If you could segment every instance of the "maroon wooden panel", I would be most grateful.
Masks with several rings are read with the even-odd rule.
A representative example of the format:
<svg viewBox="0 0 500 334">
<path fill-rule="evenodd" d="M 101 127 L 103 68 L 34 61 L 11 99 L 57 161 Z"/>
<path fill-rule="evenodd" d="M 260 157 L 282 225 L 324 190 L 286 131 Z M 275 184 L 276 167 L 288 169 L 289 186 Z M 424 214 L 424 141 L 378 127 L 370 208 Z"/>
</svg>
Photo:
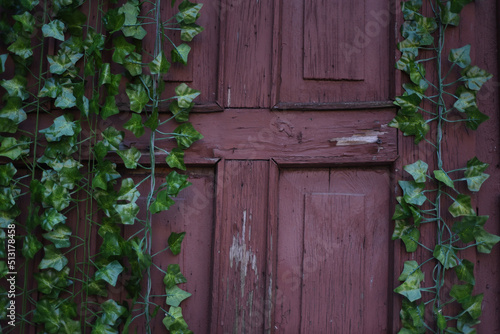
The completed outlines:
<svg viewBox="0 0 500 334">
<path fill-rule="evenodd" d="M 218 189 L 217 194 L 222 196 L 217 201 L 221 216 L 217 227 L 215 239 L 219 240 L 214 251 L 215 260 L 214 267 L 214 287 L 215 291 L 213 302 L 212 333 L 258 333 L 263 332 L 264 326 L 263 310 L 265 305 L 266 261 L 267 192 L 269 179 L 268 177 L 269 161 L 223 161 L 224 165 L 223 184 L 217 184 Z"/>
<path fill-rule="evenodd" d="M 221 64 L 224 68 L 224 80 L 223 84 L 224 98 L 224 106 L 229 108 L 246 107 L 269 107 L 270 103 L 271 79 L 271 68 L 270 55 L 272 54 L 273 2 L 268 1 L 227 0 L 224 4 L 221 18 L 223 26 L 224 52 Z"/>
<path fill-rule="evenodd" d="M 390 197 L 389 184 L 389 170 L 383 169 L 287 169 L 280 172 L 279 191 L 279 222 L 278 229 L 276 299 L 274 327 L 276 333 L 291 333 L 300 328 L 301 332 L 334 333 L 386 333 L 388 329 L 388 302 L 389 284 L 387 280 L 390 257 L 389 250 L 389 226 L 379 222 L 388 221 L 390 214 L 388 206 Z"/>
<path fill-rule="evenodd" d="M 390 97 L 390 77 L 392 69 L 390 36 L 392 32 L 390 26 L 391 15 L 389 9 L 389 2 L 381 0 L 365 2 L 329 1 L 316 2 L 300 0 L 276 1 L 275 10 L 279 12 L 275 28 L 276 33 L 274 37 L 277 51 L 273 69 L 277 85 L 274 105 L 280 109 L 295 108 L 297 103 L 313 109 L 316 103 L 329 104 L 332 109 L 336 108 L 343 109 L 341 102 L 373 102 L 388 101 Z M 379 106 L 374 102 L 373 107 Z"/>
<path fill-rule="evenodd" d="M 301 332 L 341 333 L 362 332 L 364 313 L 363 307 L 365 272 L 362 263 L 366 255 L 364 251 L 365 227 L 365 210 L 364 196 L 355 194 L 328 194 L 314 193 L 305 195 L 304 230 L 304 244 L 302 264 L 304 274 L 317 272 L 318 274 L 304 275 L 302 284 L 301 327 Z M 328 303 L 322 302 L 327 298 L 331 301 Z"/>
<path fill-rule="evenodd" d="M 345 0 L 338 1 L 318 0 L 304 0 L 304 39 L 303 79 L 352 80 L 363 80 L 365 63 L 363 58 L 364 54 L 360 52 L 348 52 L 344 49 L 347 47 L 346 41 L 356 41 L 356 34 L 365 31 L 365 2 Z M 348 19 L 356 17 L 356 21 Z"/>
</svg>

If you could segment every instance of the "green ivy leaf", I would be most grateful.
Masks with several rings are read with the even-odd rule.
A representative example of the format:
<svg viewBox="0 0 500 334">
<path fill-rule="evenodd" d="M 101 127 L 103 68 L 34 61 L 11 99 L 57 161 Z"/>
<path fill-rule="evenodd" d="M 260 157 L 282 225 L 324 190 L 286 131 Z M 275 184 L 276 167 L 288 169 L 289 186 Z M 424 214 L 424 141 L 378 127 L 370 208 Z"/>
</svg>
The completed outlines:
<svg viewBox="0 0 500 334">
<path fill-rule="evenodd" d="M 188 24 L 186 25 L 181 25 L 181 40 L 189 42 L 197 35 L 203 31 L 204 31 L 204 28 L 196 24 Z"/>
<path fill-rule="evenodd" d="M 180 266 L 177 264 L 170 264 L 167 269 L 167 271 L 163 281 L 167 289 L 171 288 L 177 284 L 179 284 L 187 282 L 187 280 L 181 272 L 180 270 Z"/>
<path fill-rule="evenodd" d="M 171 111 L 174 116 L 176 121 L 179 122 L 187 122 L 189 119 L 189 113 L 192 108 L 194 105 L 193 101 L 190 103 L 187 108 L 180 108 L 178 102 L 179 101 L 172 101 L 169 105 L 169 110 Z"/>
<path fill-rule="evenodd" d="M 100 51 L 104 49 L 105 40 L 105 36 L 102 34 L 98 33 L 91 27 L 89 27 L 87 33 L 86 37 L 84 41 L 84 47 L 86 55 L 90 56 L 95 53 L 96 55 L 100 55 Z M 95 73 L 91 73 L 92 76 Z"/>
<path fill-rule="evenodd" d="M 451 8 L 451 2 L 453 1 L 448 1 L 444 3 L 439 3 L 440 11 L 440 16 L 442 24 L 447 25 L 458 26 L 460 21 L 460 17 L 458 13 L 452 11 Z"/>
<path fill-rule="evenodd" d="M 133 76 L 137 76 L 142 74 L 142 55 L 138 53 L 134 52 L 131 52 L 124 60 L 123 65 L 129 73 Z"/>
<path fill-rule="evenodd" d="M 454 203 L 449 207 L 449 212 L 454 216 L 452 217 L 464 216 L 475 215 L 475 211 L 473 209 L 471 205 L 471 200 L 470 196 L 461 194 L 459 194 L 456 199 Z"/>
<path fill-rule="evenodd" d="M 175 171 L 172 171 L 167 175 L 166 180 L 166 184 L 168 188 L 167 192 L 169 196 L 177 197 L 180 191 L 185 188 L 192 184 L 191 183 L 187 181 L 188 175 L 186 175 L 180 174 Z"/>
<path fill-rule="evenodd" d="M 392 220 L 405 220 L 408 218 L 412 217 L 412 212 L 410 208 L 400 195 L 399 197 L 398 195 L 397 200 L 399 204 L 397 204 L 395 210 Z"/>
<path fill-rule="evenodd" d="M 82 53 L 72 53 L 67 51 L 63 52 L 60 51 L 57 55 L 50 55 L 46 57 L 50 65 L 50 73 L 58 74 L 61 75 L 77 63 L 78 61 L 83 55 Z"/>
<path fill-rule="evenodd" d="M 43 88 L 39 91 L 38 96 L 39 97 L 47 97 L 56 98 L 60 93 L 62 88 L 60 84 L 57 83 L 53 77 L 51 77 L 46 80 Z"/>
<path fill-rule="evenodd" d="M 450 8 L 451 11 L 455 13 L 460 13 L 464 6 L 472 2 L 474 0 L 451 0 L 450 3 L 451 3 Z"/>
<path fill-rule="evenodd" d="M 43 323 L 45 331 L 49 333 L 57 333 L 60 327 L 61 321 L 61 313 L 59 307 L 60 300 L 55 299 L 42 299 L 36 303 L 36 308 L 34 312 L 33 318 L 33 322 L 38 323 Z"/>
<path fill-rule="evenodd" d="M 466 46 L 459 48 L 455 49 L 451 49 L 448 57 L 449 61 L 453 63 L 462 68 L 464 68 L 470 65 L 471 61 L 470 54 L 470 50 L 471 46 L 470 45 L 466 45 Z"/>
<path fill-rule="evenodd" d="M 491 253 L 492 247 L 500 241 L 500 237 L 496 235 L 492 234 L 488 232 L 481 226 L 477 226 L 474 231 L 474 238 L 476 239 L 478 252 L 487 254 Z"/>
<path fill-rule="evenodd" d="M 404 242 L 406 251 L 409 253 L 414 252 L 417 250 L 418 246 L 418 241 L 420 237 L 420 231 L 416 228 L 412 227 L 408 227 L 410 228 L 405 229 L 401 236 L 401 240 Z"/>
<path fill-rule="evenodd" d="M 465 216 L 462 220 L 454 223 L 452 227 L 452 231 L 457 234 L 462 242 L 468 243 L 474 240 L 474 234 L 476 227 L 483 226 L 486 222 L 489 216 Z"/>
<path fill-rule="evenodd" d="M 102 63 L 101 70 L 99 76 L 98 85 L 101 86 L 104 84 L 110 84 L 111 82 L 111 68 L 109 63 L 104 63 L 103 65 Z"/>
<path fill-rule="evenodd" d="M 92 182 L 92 188 L 100 188 L 106 190 L 109 182 L 110 182 L 121 177 L 120 173 L 116 172 L 116 164 L 111 163 L 109 160 L 104 160 L 97 165 L 97 171 Z"/>
<path fill-rule="evenodd" d="M 453 285 L 452 289 L 450 291 L 450 296 L 455 299 L 460 303 L 462 303 L 471 297 L 471 296 L 473 289 L 473 285 L 467 284 L 465 285 Z"/>
<path fill-rule="evenodd" d="M 172 306 L 179 306 L 181 302 L 191 296 L 191 293 L 189 293 L 181 289 L 176 285 L 174 285 L 174 286 L 170 288 L 166 288 L 166 294 L 167 296 L 166 300 L 166 304 Z"/>
<path fill-rule="evenodd" d="M 76 98 L 73 93 L 73 88 L 63 87 L 55 102 L 55 107 L 63 109 L 71 108 L 75 106 L 76 106 Z"/>
<path fill-rule="evenodd" d="M 166 158 L 166 161 L 169 167 L 173 168 L 177 168 L 182 170 L 186 170 L 186 167 L 184 163 L 184 152 L 182 149 L 178 148 L 173 148 L 170 152 Z"/>
<path fill-rule="evenodd" d="M 64 33 L 65 27 L 64 23 L 57 19 L 52 21 L 47 24 L 44 24 L 42 27 L 43 36 L 46 37 L 52 37 L 58 40 L 63 41 L 65 40 Z"/>
<path fill-rule="evenodd" d="M 153 61 L 148 65 L 150 70 L 151 74 L 162 74 L 167 73 L 170 67 L 170 64 L 164 54 L 162 50 Z"/>
<path fill-rule="evenodd" d="M 135 169 L 140 158 L 141 158 L 141 154 L 139 150 L 134 147 L 132 147 L 126 150 L 117 151 L 117 153 L 122 159 L 124 163 L 126 168 L 133 169 Z"/>
<path fill-rule="evenodd" d="M 95 323 L 92 327 L 92 331 L 91 334 L 118 334 L 119 332 L 117 330 L 113 328 L 109 325 L 105 323 L 104 323 L 102 318 L 98 318 Z"/>
<path fill-rule="evenodd" d="M 146 36 L 146 32 L 142 26 L 138 24 L 137 17 L 140 14 L 139 3 L 138 1 L 127 1 L 123 6 L 119 8 L 118 13 L 123 13 L 125 16 L 125 20 L 124 24 L 121 29 L 125 36 L 130 37 L 141 40 Z"/>
<path fill-rule="evenodd" d="M 182 307 L 171 306 L 169 310 L 165 315 L 165 317 L 162 321 L 164 325 L 170 332 L 175 331 L 179 333 L 183 333 L 187 334 L 192 332 L 188 330 L 188 326 L 183 317 L 182 312 Z"/>
<path fill-rule="evenodd" d="M 130 203 L 126 204 L 117 204 L 113 205 L 113 207 L 116 211 L 120 217 L 122 224 L 127 225 L 133 225 L 135 221 L 137 215 L 140 209 L 138 205 L 135 203 Z"/>
<path fill-rule="evenodd" d="M 123 242 L 123 238 L 117 233 L 108 232 L 104 234 L 103 238 L 103 242 L 99 250 L 99 254 L 106 258 L 109 258 L 115 256 L 122 256 L 122 249 L 119 243 Z M 101 232 L 101 229 L 98 231 Z"/>
<path fill-rule="evenodd" d="M 480 90 L 483 84 L 494 76 L 484 70 L 483 70 L 476 66 L 467 66 L 462 72 L 463 80 L 465 81 L 465 85 L 468 89 L 476 91 Z"/>
<path fill-rule="evenodd" d="M 417 112 L 420 104 L 422 100 L 417 94 L 410 94 L 412 95 L 402 96 L 397 96 L 394 102 L 394 104 L 400 107 L 400 109 L 401 113 L 405 115 L 408 114 L 413 114 Z"/>
<path fill-rule="evenodd" d="M 150 100 L 147 92 L 143 84 L 127 84 L 126 93 L 130 101 L 130 109 L 137 113 L 141 113 L 143 109 Z"/>
<path fill-rule="evenodd" d="M 471 129 L 476 131 L 480 124 L 489 119 L 489 116 L 488 116 L 484 114 L 476 107 L 470 107 L 465 110 L 465 112 L 468 117 L 466 121 L 466 126 Z"/>
<path fill-rule="evenodd" d="M 22 137 L 18 140 L 12 137 L 0 137 L 1 140 L 0 145 L 0 156 L 8 157 L 12 160 L 17 160 L 21 156 L 27 154 L 29 151 L 29 144 L 26 137 Z"/>
<path fill-rule="evenodd" d="M 123 270 L 124 269 L 121 264 L 117 261 L 115 260 L 110 263 L 104 267 L 99 269 L 95 274 L 95 279 L 98 280 L 103 280 L 109 283 L 110 285 L 115 286 L 117 281 L 118 277 Z"/>
<path fill-rule="evenodd" d="M 162 190 L 164 191 L 159 191 L 155 200 L 150 206 L 149 209 L 152 214 L 167 210 L 175 203 L 168 195 L 166 190 Z"/>
<path fill-rule="evenodd" d="M 168 239 L 168 244 L 171 251 L 174 255 L 178 255 L 180 253 L 181 249 L 181 244 L 185 236 L 186 232 L 178 233 L 172 232 Z"/>
<path fill-rule="evenodd" d="M 8 164 L 4 164 L 0 165 L 0 185 L 3 186 L 9 186 L 11 183 L 12 179 L 17 172 L 17 170 L 12 163 L 6 163 Z"/>
<path fill-rule="evenodd" d="M 420 284 L 424 279 L 424 275 L 420 269 L 417 269 L 412 272 L 414 273 L 409 274 L 408 271 L 400 276 L 405 278 L 403 283 L 398 287 L 394 291 L 406 297 L 410 301 L 412 302 L 421 298 Z M 410 262 L 408 265 L 409 270 L 414 265 Z"/>
<path fill-rule="evenodd" d="M 109 294 L 106 288 L 105 282 L 102 280 L 91 280 L 89 283 L 87 280 L 86 289 L 89 295 L 95 295 L 105 297 Z"/>
<path fill-rule="evenodd" d="M 423 116 L 419 113 L 410 116 L 406 115 L 402 115 L 398 114 L 389 124 L 390 127 L 398 128 L 402 131 L 405 136 L 414 135 L 415 137 L 415 144 L 418 144 L 425 136 L 430 128 L 423 118 Z"/>
<path fill-rule="evenodd" d="M 7 50 L 22 58 L 23 59 L 27 59 L 33 55 L 33 50 L 31 46 L 31 41 L 27 38 L 22 36 L 18 36 L 16 40 L 7 48 Z"/>
<path fill-rule="evenodd" d="M 69 121 L 66 116 L 58 116 L 54 121 L 52 125 L 48 128 L 43 129 L 38 132 L 44 133 L 47 140 L 49 142 L 59 141 L 63 136 L 71 136 L 75 135 L 75 130 L 77 126 L 76 122 Z"/>
<path fill-rule="evenodd" d="M 119 318 L 127 312 L 127 309 L 123 306 L 119 305 L 116 301 L 110 299 L 101 304 L 101 308 L 104 312 L 101 318 L 102 319 L 102 323 L 112 326 L 114 326 Z"/>
<path fill-rule="evenodd" d="M 190 46 L 184 43 L 180 45 L 175 47 L 171 52 L 172 61 L 187 65 L 189 52 L 190 52 L 191 48 Z"/>
<path fill-rule="evenodd" d="M 140 194 L 134 182 L 131 178 L 127 178 L 122 180 L 120 191 L 119 190 L 117 200 L 121 201 L 136 202 L 137 200 L 140 196 Z"/>
<path fill-rule="evenodd" d="M 8 56 L 8 54 L 1 54 L 0 57 L 0 74 L 5 72 L 5 64 L 7 60 Z"/>
<path fill-rule="evenodd" d="M 187 0 L 184 0 L 178 7 L 179 11 L 175 16 L 177 20 L 178 23 L 190 24 L 195 23 L 199 16 L 199 12 L 204 4 L 191 3 L 191 2 Z"/>
<path fill-rule="evenodd" d="M 29 96 L 29 94 L 26 89 L 27 81 L 26 77 L 20 75 L 16 75 L 13 79 L 9 80 L 2 80 L 0 81 L 0 85 L 7 91 L 7 95 L 11 97 L 17 97 L 21 99 L 22 100 L 26 100 Z"/>
<path fill-rule="evenodd" d="M 66 217 L 55 209 L 53 208 L 48 208 L 44 213 L 42 216 L 41 223 L 41 227 L 46 231 L 51 231 L 56 225 L 61 224 L 65 224 L 66 220 Z"/>
<path fill-rule="evenodd" d="M 404 39 L 404 40 L 398 43 L 397 46 L 398 50 L 399 50 L 403 53 L 410 53 L 414 55 L 415 57 L 418 56 L 418 47 L 420 46 L 420 42 L 416 40 L 408 39 Z"/>
<path fill-rule="evenodd" d="M 48 245 L 44 247 L 45 255 L 39 265 L 39 269 L 43 269 L 52 268 L 60 272 L 68 263 L 68 259 L 57 249 L 56 249 L 54 245 Z"/>
<path fill-rule="evenodd" d="M 489 165 L 489 164 L 482 162 L 475 157 L 467 162 L 467 167 L 464 174 L 469 190 L 474 191 L 479 191 L 482 184 L 485 180 L 489 178 L 488 174 L 483 173 Z"/>
<path fill-rule="evenodd" d="M 53 269 L 49 269 L 38 273 L 34 273 L 34 277 L 37 282 L 37 287 L 38 291 L 44 294 L 48 295 L 52 298 L 57 298 L 60 292 L 64 289 L 73 284 L 73 282 L 69 279 L 70 267 L 64 267 L 62 271 L 57 271 Z"/>
<path fill-rule="evenodd" d="M 132 114 L 130 120 L 125 123 L 123 127 L 128 130 L 132 132 L 137 138 L 141 137 L 144 134 L 145 130 L 144 126 L 142 123 L 142 119 L 140 115 L 136 114 Z"/>
<path fill-rule="evenodd" d="M 149 128 L 154 131 L 157 129 L 159 123 L 158 116 L 158 110 L 159 109 L 155 108 L 149 117 L 144 124 L 144 126 Z"/>
<path fill-rule="evenodd" d="M 464 86 L 459 86 L 455 94 L 458 98 L 456 102 L 453 104 L 454 108 L 461 112 L 465 112 L 468 108 L 475 107 L 477 107 L 476 100 L 476 91 L 470 90 L 468 89 Z"/>
<path fill-rule="evenodd" d="M 119 113 L 119 110 L 116 104 L 115 96 L 107 96 L 105 102 L 105 103 L 101 110 L 101 116 L 104 120 L 108 118 L 108 117 Z"/>
<path fill-rule="evenodd" d="M 434 176 L 437 180 L 454 189 L 454 184 L 450 177 L 442 170 L 436 170 L 432 173 L 434 173 Z"/>
<path fill-rule="evenodd" d="M 436 25 L 429 25 L 430 31 L 427 26 L 423 25 L 418 21 L 406 21 L 402 24 L 401 29 L 401 33 L 404 38 L 414 42 L 418 43 L 419 46 L 424 46 L 433 44 L 434 39 L 431 34 L 435 29 Z M 419 16 L 421 22 L 427 23 L 427 20 L 422 20 L 425 19 L 421 16 Z"/>
<path fill-rule="evenodd" d="M 456 274 L 458 279 L 462 281 L 464 281 L 472 285 L 475 285 L 475 280 L 473 270 L 474 272 L 474 264 L 468 260 L 464 259 L 461 263 L 454 268 Z"/>
<path fill-rule="evenodd" d="M 203 138 L 203 136 L 199 132 L 195 130 L 191 123 L 183 123 L 176 128 L 173 132 L 177 142 L 178 146 L 182 149 L 186 149 L 190 147 L 194 142 Z"/>
<path fill-rule="evenodd" d="M 21 24 L 23 31 L 27 32 L 30 36 L 33 32 L 35 27 L 36 22 L 32 14 L 27 11 L 26 10 L 23 14 L 15 15 L 12 16 L 13 19 Z"/>
<path fill-rule="evenodd" d="M 105 25 L 106 30 L 111 34 L 121 29 L 123 25 L 125 22 L 125 14 L 123 13 L 119 13 L 119 8 L 109 9 L 108 11 L 103 18 L 103 21 Z"/>
<path fill-rule="evenodd" d="M 129 55 L 131 52 L 135 50 L 135 46 L 134 45 L 127 42 L 124 37 L 120 35 L 117 38 L 113 39 L 114 51 L 112 58 L 113 61 L 119 64 L 124 64 L 125 60 L 125 57 Z"/>
<path fill-rule="evenodd" d="M 22 253 L 24 257 L 29 259 L 33 259 L 36 254 L 43 246 L 43 244 L 39 241 L 35 235 L 30 234 L 26 236 L 25 235 L 23 244 Z"/>
<path fill-rule="evenodd" d="M 473 319 L 477 319 L 481 316 L 482 312 L 481 307 L 484 295 L 482 294 L 478 294 L 480 295 L 473 296 L 469 298 L 462 303 L 461 303 L 463 308 Z"/>
<path fill-rule="evenodd" d="M 441 262 L 445 269 L 449 269 L 454 267 L 458 264 L 457 257 L 453 248 L 451 245 L 447 244 L 440 245 L 438 244 L 435 248 L 433 254 L 434 257 Z"/>
<path fill-rule="evenodd" d="M 107 149 L 113 151 L 119 150 L 121 144 L 124 138 L 124 133 L 123 131 L 119 131 L 115 128 L 111 126 L 102 131 L 102 135 L 103 139 L 102 142 Z"/>
<path fill-rule="evenodd" d="M 26 112 L 22 108 L 22 102 L 20 98 L 14 97 L 9 97 L 6 104 L 0 111 L 0 120 L 7 122 L 8 119 L 14 123 L 17 130 L 17 125 L 26 120 L 27 118 Z"/>
<path fill-rule="evenodd" d="M 412 204 L 420 206 L 425 202 L 426 196 L 422 193 L 424 189 L 424 184 L 418 183 L 414 181 L 404 181 L 400 180 L 398 182 L 403 191 L 404 196 L 403 197 L 406 203 Z"/>
<path fill-rule="evenodd" d="M 71 228 L 67 226 L 62 224 L 59 224 L 55 226 L 53 230 L 49 232 L 42 235 L 44 238 L 52 242 L 56 248 L 63 248 L 70 247 L 71 245 L 70 237 L 72 234 Z"/>
<path fill-rule="evenodd" d="M 399 281 L 403 281 L 407 280 L 408 277 L 413 274 L 419 270 L 420 270 L 418 263 L 415 261 L 405 261 L 404 266 L 403 272 L 401 274 L 398 279 Z"/>
<path fill-rule="evenodd" d="M 422 161 L 423 160 L 419 160 L 415 162 L 415 163 L 404 166 L 404 170 L 408 172 L 414 178 L 415 182 L 420 183 L 425 183 L 426 181 L 426 176 L 428 168 L 428 164 Z"/>
</svg>

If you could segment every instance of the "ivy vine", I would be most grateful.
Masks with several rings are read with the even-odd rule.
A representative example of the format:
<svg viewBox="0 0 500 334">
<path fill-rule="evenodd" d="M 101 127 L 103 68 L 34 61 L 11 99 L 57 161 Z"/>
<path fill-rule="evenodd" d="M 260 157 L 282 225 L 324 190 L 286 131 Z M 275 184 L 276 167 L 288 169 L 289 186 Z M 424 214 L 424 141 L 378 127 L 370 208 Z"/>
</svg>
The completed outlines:
<svg viewBox="0 0 500 334">
<path fill-rule="evenodd" d="M 146 332 L 151 333 L 151 320 L 158 314 L 164 314 L 163 324 L 170 333 L 190 333 L 179 304 L 191 295 L 177 285 L 187 282 L 178 264 L 171 264 L 164 270 L 155 263 L 155 257 L 168 250 L 175 255 L 179 254 L 185 233 L 172 233 L 160 252 L 152 254 L 152 236 L 155 225 L 154 215 L 170 208 L 181 190 L 190 185 L 184 162 L 184 153 L 194 142 L 203 138 L 189 121 L 189 115 L 200 92 L 183 83 L 171 91 L 166 87 L 165 78 L 173 61 L 186 66 L 191 47 L 187 44 L 204 29 L 196 24 L 202 5 L 184 0 L 177 6 L 177 14 L 166 20 L 161 16 L 163 1 L 64 0 L 42 1 L 36 0 L 2 1 L 0 5 L 0 38 L 1 42 L 0 68 L 3 97 L 0 107 L 0 236 L 0 277 L 8 283 L 0 292 L 2 332 L 24 332 L 28 326 L 35 326 L 47 333 L 127 333 L 135 327 L 145 326 Z M 167 157 L 165 162 L 172 170 L 159 185 L 156 168 L 158 152 Z M 148 153 L 133 146 L 129 147 L 125 138 L 131 135 L 136 137 L 149 136 Z M 152 295 L 152 276 L 164 275 L 165 295 Z M 144 175 L 144 179 L 123 178 L 120 165 L 139 171 L 134 175 Z M 139 186 L 147 185 L 146 203 L 141 208 Z M 124 290 L 127 298 L 115 299 L 109 297 L 111 286 L 115 297 L 117 289 Z M 152 33 L 153 50 L 146 49 L 142 40 Z M 102 122 L 109 118 L 113 125 L 101 130 Z M 170 130 L 172 121 L 177 123 L 174 130 Z M 166 104 L 170 113 L 162 112 Z M 119 123 L 127 118 L 121 129 Z M 168 3 L 174 8 L 176 1 Z"/>
<path fill-rule="evenodd" d="M 464 257 L 461 251 L 475 247 L 479 253 L 490 253 L 494 245 L 500 241 L 500 237 L 487 232 L 484 226 L 489 216 L 478 215 L 471 205 L 472 199 L 471 195 L 480 190 L 481 186 L 490 176 L 484 172 L 489 165 L 472 156 L 462 168 L 450 170 L 445 164 L 442 156 L 446 153 L 443 148 L 447 127 L 455 123 L 464 123 L 467 128 L 475 130 L 489 117 L 479 110 L 476 97 L 483 84 L 493 76 L 473 64 L 470 55 L 471 46 L 467 45 L 448 50 L 445 40 L 447 30 L 459 25 L 461 10 L 473 0 L 428 0 L 425 10 L 432 15 L 424 17 L 422 0 L 402 1 L 404 22 L 401 28 L 403 40 L 397 45 L 402 54 L 395 67 L 409 75 L 409 82 L 403 85 L 405 93 L 394 100 L 400 111 L 389 125 L 401 130 L 405 136 L 414 136 L 415 145 L 424 140 L 435 152 L 436 160 L 429 164 L 421 160 L 405 166 L 404 170 L 411 176 L 413 180 L 399 180 L 403 195 L 399 197 L 393 218 L 395 225 L 393 240 L 402 239 L 407 252 L 411 253 L 421 249 L 422 254 L 429 253 L 422 261 L 406 261 L 399 279 L 401 283 L 394 291 L 404 296 L 400 313 L 402 328 L 398 333 L 476 333 L 474 326 L 479 323 L 483 294 L 474 294 L 474 263 Z M 435 239 L 432 244 L 420 240 L 421 230 L 425 226 L 433 226 L 435 230 Z M 425 269 L 430 267 L 431 283 L 424 282 Z"/>
</svg>

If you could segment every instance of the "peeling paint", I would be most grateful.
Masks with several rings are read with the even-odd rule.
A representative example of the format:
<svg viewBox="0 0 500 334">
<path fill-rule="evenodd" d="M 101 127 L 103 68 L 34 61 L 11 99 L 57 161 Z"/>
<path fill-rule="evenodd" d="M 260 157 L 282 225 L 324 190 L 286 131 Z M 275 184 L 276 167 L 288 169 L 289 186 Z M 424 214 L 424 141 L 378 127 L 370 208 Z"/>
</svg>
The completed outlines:
<svg viewBox="0 0 500 334">
<path fill-rule="evenodd" d="M 232 88 L 228 87 L 227 92 L 227 107 L 230 107 L 231 101 L 231 89 Z"/>
<path fill-rule="evenodd" d="M 230 267 L 233 268 L 233 261 L 237 266 L 239 263 L 240 277 L 240 282 L 241 296 L 244 297 L 246 281 L 248 266 L 253 270 L 258 280 L 257 260 L 256 256 L 252 250 L 250 249 L 247 250 L 246 240 L 246 232 L 247 214 L 246 210 L 243 211 L 242 228 L 242 236 L 238 232 L 236 236 L 233 235 L 233 241 L 229 251 L 230 263 Z"/>
<path fill-rule="evenodd" d="M 362 134 L 355 134 L 350 137 L 341 137 L 333 138 L 328 141 L 332 142 L 336 142 L 336 146 L 360 145 L 366 144 L 379 143 L 379 136 L 384 134 L 387 132 L 383 132 L 370 130 Z"/>
</svg>

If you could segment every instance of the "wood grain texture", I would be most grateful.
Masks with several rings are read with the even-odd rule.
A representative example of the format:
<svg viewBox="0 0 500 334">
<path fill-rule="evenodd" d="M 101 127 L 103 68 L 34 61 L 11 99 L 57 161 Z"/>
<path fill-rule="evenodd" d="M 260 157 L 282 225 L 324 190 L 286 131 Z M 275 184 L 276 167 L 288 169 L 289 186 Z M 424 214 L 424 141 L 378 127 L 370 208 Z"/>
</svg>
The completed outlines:
<svg viewBox="0 0 500 334">
<path fill-rule="evenodd" d="M 355 41 L 357 33 L 365 32 L 365 2 L 345 0 L 336 1 L 320 0 L 304 0 L 304 22 L 303 39 L 304 43 L 303 74 L 303 79 L 344 80 L 363 80 L 365 63 L 362 52 L 346 52 L 344 48 L 348 42 Z"/>
<path fill-rule="evenodd" d="M 302 264 L 304 277 L 302 283 L 301 332 L 336 333 L 357 333 L 362 332 L 364 316 L 364 310 L 363 306 L 365 274 L 363 263 L 365 256 L 364 241 L 366 237 L 365 224 L 365 209 L 364 196 L 357 194 L 331 194 L 313 193 L 305 195 L 304 230 L 304 246 Z"/>
<path fill-rule="evenodd" d="M 230 108 L 245 107 L 243 108 L 270 107 L 271 75 L 271 67 L 270 56 L 272 52 L 273 2 L 269 1 L 226 0 L 223 15 L 225 25 L 224 40 L 225 38 L 224 63 L 220 65 L 224 67 L 224 106 Z"/>
<path fill-rule="evenodd" d="M 391 47 L 388 42 L 391 31 L 389 27 L 391 16 L 388 2 L 379 0 L 364 2 L 364 12 L 353 13 L 355 2 L 342 2 L 347 13 L 344 18 L 332 12 L 338 2 L 321 2 L 330 10 L 322 12 L 319 19 L 317 11 L 323 11 L 325 7 L 300 0 L 282 1 L 275 9 L 280 11 L 281 33 L 274 38 L 280 38 L 278 43 L 281 48 L 278 57 L 275 80 L 278 85 L 275 104 L 281 103 L 317 103 L 340 102 L 389 101 L 391 67 L 393 63 L 390 56 Z M 328 66 L 331 70 L 331 61 L 339 62 L 333 69 L 338 68 L 339 73 L 321 74 Z M 327 24 L 315 26 L 314 19 L 321 21 L 331 21 Z M 335 35 L 333 27 L 344 27 Z M 363 67 L 363 81 L 347 81 L 343 79 L 360 80 Z M 317 77 L 322 80 L 304 80 L 304 76 L 310 79 Z M 336 39 L 339 45 L 331 45 Z M 313 50 L 308 48 L 320 49 L 313 54 Z M 356 64 L 356 70 L 349 61 Z M 322 39 L 316 36 L 329 36 Z M 336 77 L 342 81 L 331 80 Z M 312 66 L 310 71 L 305 69 Z M 303 39 L 296 36 L 305 36 Z"/>
<path fill-rule="evenodd" d="M 267 202 L 269 162 L 265 161 L 225 161 L 225 172 L 222 198 L 218 199 L 224 203 L 219 233 L 215 238 L 221 240 L 218 244 L 219 248 L 214 250 L 216 254 L 220 254 L 217 258 L 220 262 L 214 265 L 219 269 L 218 280 L 214 282 L 219 292 L 213 302 L 214 319 L 212 325 L 212 333 L 260 333 L 264 331 L 266 300 L 266 260 Z"/>
<path fill-rule="evenodd" d="M 389 224 L 379 224 L 389 218 L 389 173 L 387 169 L 284 169 L 280 174 L 278 244 L 275 321 L 275 333 L 294 333 L 301 327 L 301 332 L 330 333 L 386 333 L 388 328 L 387 294 L 388 290 L 387 271 L 390 255 L 388 251 Z M 349 316 L 340 316 L 350 309 Z"/>
</svg>

